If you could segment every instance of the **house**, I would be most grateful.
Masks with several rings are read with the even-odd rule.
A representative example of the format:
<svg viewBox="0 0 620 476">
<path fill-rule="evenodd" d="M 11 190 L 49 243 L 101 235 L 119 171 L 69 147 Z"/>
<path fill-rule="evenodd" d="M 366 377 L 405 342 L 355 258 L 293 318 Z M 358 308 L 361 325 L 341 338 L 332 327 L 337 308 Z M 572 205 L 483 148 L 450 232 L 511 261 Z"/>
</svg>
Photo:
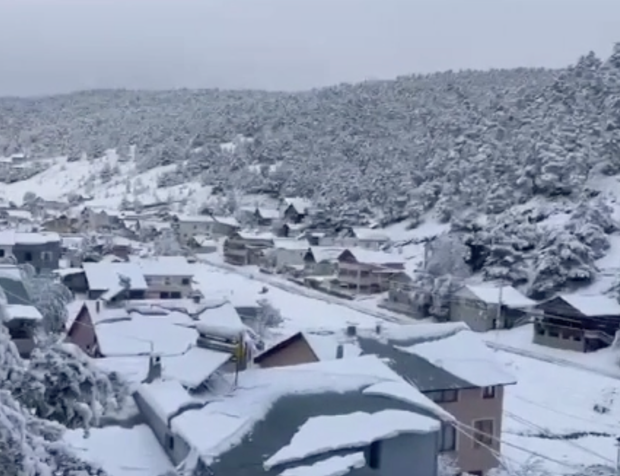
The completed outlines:
<svg viewBox="0 0 620 476">
<path fill-rule="evenodd" d="M 465 322 L 473 331 L 484 332 L 493 329 L 508 329 L 528 322 L 536 302 L 528 298 L 511 286 L 495 286 L 488 284 L 465 285 L 454 294 L 450 302 L 450 320 Z"/>
<path fill-rule="evenodd" d="M 99 357 L 99 346 L 96 333 L 94 316 L 98 315 L 97 308 L 99 306 L 99 313 L 101 304 L 99 301 L 95 302 L 91 301 L 76 300 L 67 305 L 67 318 L 65 327 L 66 329 L 65 341 L 73 344 L 80 348 L 83 352 L 92 357 Z"/>
<path fill-rule="evenodd" d="M 160 256 L 151 258 L 137 259 L 130 260 L 138 265 L 141 269 L 147 284 L 147 288 L 145 296 L 146 299 L 179 299 L 189 297 L 192 291 L 192 279 L 194 274 L 190 266 L 185 257 L 179 256 Z"/>
<path fill-rule="evenodd" d="M 280 220 L 281 216 L 279 210 L 260 207 L 242 207 L 240 211 L 246 221 L 250 223 L 251 225 L 261 227 L 270 227 Z"/>
<path fill-rule="evenodd" d="M 70 233 L 76 233 L 79 229 L 79 219 L 71 217 L 66 214 L 61 214 L 61 215 L 51 218 L 43 222 L 41 226 L 45 230 L 50 232 L 63 233 L 61 234 Z"/>
<path fill-rule="evenodd" d="M 58 276 L 63 284 L 74 294 L 84 294 L 88 292 L 88 284 L 85 273 L 83 268 L 71 267 L 73 268 L 63 268 L 55 270 L 54 274 Z"/>
<path fill-rule="evenodd" d="M 392 372 L 387 366 L 371 356 L 279 368 L 249 369 L 234 376 L 219 376 L 221 380 L 237 381 L 241 384 L 227 386 L 226 398 L 218 398 L 218 394 L 204 395 L 203 399 L 191 396 L 181 384 L 170 379 L 159 379 L 140 386 L 134 395 L 138 408 L 174 466 L 184 465 L 193 476 L 228 473 L 233 469 L 236 476 L 307 474 L 330 474 L 398 476 L 410 473 L 420 476 L 436 476 L 438 471 L 438 442 L 440 422 L 452 418 Z M 205 433 L 205 428 L 217 428 L 218 431 Z"/>
<path fill-rule="evenodd" d="M 366 249 L 374 250 L 378 250 L 390 243 L 390 239 L 388 235 L 379 230 L 368 228 L 354 227 L 347 230 L 342 236 L 344 246 L 353 246 Z"/>
<path fill-rule="evenodd" d="M 206 254 L 213 253 L 217 251 L 218 247 L 216 241 L 209 236 L 205 235 L 195 235 L 189 239 L 188 244 L 192 249 L 195 253 Z"/>
<path fill-rule="evenodd" d="M 396 275 L 404 271 L 404 262 L 403 258 L 393 254 L 359 248 L 350 248 L 342 252 L 338 258 L 337 282 L 340 287 L 354 290 L 358 293 L 374 293 L 386 291 L 389 287 L 390 280 Z"/>
<path fill-rule="evenodd" d="M 88 299 L 93 299 L 106 298 L 105 293 L 109 292 L 112 294 L 123 291 L 127 291 L 125 299 L 144 299 L 148 287 L 142 269 L 135 263 L 123 262 L 119 263 L 109 262 L 99 262 L 97 263 L 83 263 L 83 267 L 88 287 Z"/>
<path fill-rule="evenodd" d="M 442 324 L 417 324 L 405 326 L 379 327 L 374 331 L 360 332 L 357 340 L 364 354 L 372 354 L 388 361 L 395 372 L 412 383 L 426 396 L 452 415 L 463 425 L 472 429 L 474 436 L 473 441 L 464 439 L 453 426 L 443 425 L 440 440 L 440 449 L 442 453 L 455 459 L 462 472 L 483 475 L 498 465 L 496 455 L 501 453 L 500 440 L 505 386 L 515 384 L 515 379 L 496 359 L 492 352 L 475 332 L 462 323 L 446 323 Z"/>
<path fill-rule="evenodd" d="M 101 232 L 109 232 L 118 228 L 124 227 L 124 224 L 119 215 L 105 210 L 98 210 L 88 207 L 84 207 L 80 213 L 80 228 L 83 232 L 85 230 Z"/>
<path fill-rule="evenodd" d="M 283 202 L 283 214 L 284 220 L 289 223 L 301 223 L 308 215 L 313 204 L 307 199 L 296 197 L 298 198 L 285 198 Z"/>
<path fill-rule="evenodd" d="M 359 356 L 361 352 L 357 346 L 339 342 L 333 335 L 318 335 L 307 332 L 300 331 L 286 337 L 257 355 L 254 359 L 254 363 L 262 368 L 268 368 L 293 365 Z"/>
<path fill-rule="evenodd" d="M 37 272 L 44 270 L 50 271 L 58 268 L 61 255 L 61 241 L 60 237 L 57 233 L 49 232 L 30 233 L 26 232 L 17 232 L 13 230 L 0 231 L 0 258 L 7 256 L 13 255 L 18 264 L 29 264 L 33 266 Z"/>
<path fill-rule="evenodd" d="M 279 271 L 283 270 L 288 267 L 298 267 L 301 269 L 305 268 L 304 258 L 310 248 L 307 241 L 282 238 L 273 238 L 274 247 L 266 253 L 266 259 L 272 267 Z"/>
<path fill-rule="evenodd" d="M 262 367 L 281 367 L 288 366 L 295 368 L 304 363 L 330 360 L 337 357 L 355 361 L 359 352 L 388 362 L 393 371 L 454 418 L 462 425 L 472 429 L 469 434 L 481 432 L 472 438 L 459 433 L 458 425 L 442 425 L 439 444 L 440 452 L 455 460 L 462 471 L 471 474 L 485 474 L 499 463 L 495 457 L 500 451 L 500 441 L 503 407 L 504 387 L 515 383 L 514 379 L 495 358 L 492 352 L 480 338 L 463 323 L 447 323 L 443 324 L 427 324 L 380 326 L 373 330 L 350 326 L 344 335 L 314 335 L 307 333 L 298 333 L 278 343 L 257 356 L 254 361 Z"/>
<path fill-rule="evenodd" d="M 240 226 L 237 220 L 232 217 L 221 217 L 202 215 L 193 216 L 177 215 L 174 225 L 177 229 L 180 238 L 184 243 L 188 243 L 190 239 L 195 235 L 206 235 L 214 237 L 222 236 L 230 236 L 239 230 Z"/>
<path fill-rule="evenodd" d="M 533 342 L 540 345 L 582 352 L 588 352 L 610 346 L 613 342 L 620 325 L 620 304 L 614 299 L 601 295 L 580 295 L 573 294 L 557 296 L 538 305 L 537 309 L 543 314 L 535 319 Z"/>
<path fill-rule="evenodd" d="M 35 336 L 37 329 L 41 324 L 42 316 L 39 311 L 35 308 L 25 285 L 19 267 L 12 265 L 0 265 L 0 292 L 6 300 L 0 298 L 0 319 L 7 328 L 12 340 L 15 344 L 20 355 L 24 358 L 28 358 L 35 345 Z"/>
<path fill-rule="evenodd" d="M 0 220 L 5 223 L 9 225 L 15 226 L 24 225 L 29 225 L 33 224 L 33 217 L 31 212 L 27 210 L 19 209 L 8 209 L 0 211 Z"/>
<path fill-rule="evenodd" d="M 400 273 L 392 278 L 389 282 L 389 287 L 386 298 L 378 303 L 379 307 L 395 312 L 406 315 L 413 318 L 423 318 L 427 317 L 426 310 L 424 306 L 425 303 L 421 303 L 419 299 L 419 285 L 416 285 L 411 275 L 404 273 Z"/>
<path fill-rule="evenodd" d="M 265 250 L 273 248 L 274 244 L 273 235 L 267 233 L 235 232 L 224 241 L 223 249 L 224 259 L 227 263 L 238 265 L 249 265 L 258 264 L 264 259 Z"/>
<path fill-rule="evenodd" d="M 302 223 L 284 223 L 277 231 L 278 236 L 289 238 L 296 238 L 303 239 L 309 242 L 303 235 L 307 225 Z M 318 241 L 316 244 L 318 245 Z"/>
<path fill-rule="evenodd" d="M 345 249 L 338 247 L 327 247 L 311 246 L 309 250 L 305 254 L 303 259 L 306 273 L 310 275 L 323 276 L 336 275 L 338 268 L 338 259 Z"/>
</svg>

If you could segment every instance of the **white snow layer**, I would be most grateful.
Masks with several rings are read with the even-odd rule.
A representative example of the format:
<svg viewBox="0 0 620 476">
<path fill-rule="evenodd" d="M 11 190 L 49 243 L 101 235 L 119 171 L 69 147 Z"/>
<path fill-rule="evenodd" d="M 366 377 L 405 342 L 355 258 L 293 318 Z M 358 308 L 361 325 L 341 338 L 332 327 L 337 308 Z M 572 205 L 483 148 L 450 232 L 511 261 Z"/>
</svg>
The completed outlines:
<svg viewBox="0 0 620 476">
<path fill-rule="evenodd" d="M 468 285 L 467 289 L 483 302 L 489 304 L 500 304 L 509 308 L 518 309 L 532 307 L 536 305 L 536 302 L 528 298 L 511 286 L 497 286 L 497 287 L 486 285 Z"/>
<path fill-rule="evenodd" d="M 302 466 L 288 469 L 282 472 L 280 476 L 344 476 L 352 470 L 365 466 L 366 461 L 363 453 L 355 453 L 349 455 L 339 456 L 335 456 L 308 466 Z"/>
<path fill-rule="evenodd" d="M 163 422 L 167 422 L 169 418 L 181 409 L 185 405 L 192 402 L 193 400 L 179 382 L 174 380 L 157 380 L 149 384 L 141 384 L 136 391 L 142 398 L 153 410 Z"/>
<path fill-rule="evenodd" d="M 171 378 L 175 379 L 188 388 L 196 388 L 206 381 L 211 375 L 225 364 L 232 358 L 232 354 L 198 347 L 193 347 L 181 355 L 163 358 L 163 373 L 165 377 Z"/>
<path fill-rule="evenodd" d="M 620 304 L 615 300 L 609 297 L 602 295 L 587 295 L 572 294 L 568 295 L 562 295 L 561 298 L 572 307 L 580 312 L 584 315 L 589 317 L 602 316 L 620 316 Z"/>
<path fill-rule="evenodd" d="M 430 412 L 439 418 L 444 421 L 452 421 L 456 420 L 453 416 L 420 392 L 418 389 L 403 381 L 404 382 L 384 382 L 372 385 L 363 390 L 364 394 L 391 398 L 397 400 L 410 404 L 419 408 Z"/>
<path fill-rule="evenodd" d="M 406 347 L 397 347 L 401 350 L 417 355 L 436 366 L 469 383 L 476 387 L 483 387 L 499 385 L 507 385 L 515 383 L 515 379 L 496 359 L 493 351 L 471 330 L 467 329 L 441 339 L 421 343 Z"/>
<path fill-rule="evenodd" d="M 427 433 L 439 430 L 440 425 L 437 420 L 411 412 L 399 410 L 385 410 L 375 413 L 355 412 L 347 415 L 321 416 L 310 418 L 296 433 L 289 444 L 267 459 L 264 465 L 267 470 L 278 465 L 290 463 L 337 450 L 364 447 L 375 441 L 391 438 L 403 433 Z"/>
<path fill-rule="evenodd" d="M 211 402 L 201 409 L 189 410 L 172 419 L 171 428 L 199 453 L 203 460 L 208 464 L 218 456 L 241 442 L 243 438 L 252 428 L 254 424 L 264 418 L 278 399 L 291 394 L 318 394 L 326 392 L 337 392 L 341 393 L 359 390 L 367 386 L 382 382 L 391 381 L 402 382 L 401 378 L 375 356 L 364 356 L 355 358 L 340 359 L 293 366 L 264 369 L 250 369 L 239 374 L 239 380 L 237 388 L 223 400 Z M 217 428 L 218 431 L 205 434 L 204 428 Z"/>
</svg>

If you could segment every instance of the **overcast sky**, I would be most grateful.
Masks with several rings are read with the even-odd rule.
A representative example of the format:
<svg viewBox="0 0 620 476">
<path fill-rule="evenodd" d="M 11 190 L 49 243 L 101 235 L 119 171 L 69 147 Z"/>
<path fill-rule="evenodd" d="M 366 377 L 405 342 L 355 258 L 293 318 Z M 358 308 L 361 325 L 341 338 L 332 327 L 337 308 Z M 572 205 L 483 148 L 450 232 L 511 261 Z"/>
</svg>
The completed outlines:
<svg viewBox="0 0 620 476">
<path fill-rule="evenodd" d="M 137 88 L 217 87 L 230 88 L 301 89 L 347 81 L 392 77 L 402 74 L 450 69 L 525 66 L 558 67 L 572 62 L 590 50 L 607 57 L 614 42 L 620 40 L 620 0 L 0 0 L 0 95 L 25 95 L 64 92 L 80 89 L 122 87 Z"/>
</svg>

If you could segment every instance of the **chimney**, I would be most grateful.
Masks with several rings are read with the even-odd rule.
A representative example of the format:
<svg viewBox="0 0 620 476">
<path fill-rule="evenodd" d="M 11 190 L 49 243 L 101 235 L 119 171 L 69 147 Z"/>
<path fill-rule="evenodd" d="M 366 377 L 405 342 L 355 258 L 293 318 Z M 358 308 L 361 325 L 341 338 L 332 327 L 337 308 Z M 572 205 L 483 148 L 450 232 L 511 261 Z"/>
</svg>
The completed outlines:
<svg viewBox="0 0 620 476">
<path fill-rule="evenodd" d="M 145 383 L 151 383 L 157 379 L 161 378 L 162 367 L 161 362 L 161 355 L 155 355 L 151 354 L 149 360 L 149 366 L 148 373 L 146 378 Z"/>
<path fill-rule="evenodd" d="M 356 336 L 357 332 L 357 329 L 355 325 L 349 325 L 346 330 L 346 333 L 348 337 L 352 337 Z"/>
<path fill-rule="evenodd" d="M 336 352 L 336 359 L 342 359 L 344 356 L 344 346 L 341 344 L 340 343 L 337 347 Z"/>
<path fill-rule="evenodd" d="M 382 331 L 382 325 L 379 323 L 377 323 L 375 329 L 377 335 L 380 335 Z"/>
</svg>

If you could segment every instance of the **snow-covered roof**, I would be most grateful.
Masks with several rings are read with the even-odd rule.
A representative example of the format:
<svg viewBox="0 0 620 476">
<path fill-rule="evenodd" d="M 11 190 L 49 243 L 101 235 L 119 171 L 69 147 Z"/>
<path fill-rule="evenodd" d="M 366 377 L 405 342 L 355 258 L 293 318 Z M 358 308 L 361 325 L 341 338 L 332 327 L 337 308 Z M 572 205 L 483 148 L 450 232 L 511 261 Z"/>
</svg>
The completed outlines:
<svg viewBox="0 0 620 476">
<path fill-rule="evenodd" d="M 142 384 L 136 389 L 136 393 L 144 400 L 163 422 L 167 422 L 169 418 L 175 414 L 184 406 L 195 401 L 177 380 L 169 379 L 160 379 L 147 384 Z"/>
<path fill-rule="evenodd" d="M 305 466 L 298 466 L 286 469 L 279 476 L 342 476 L 348 474 L 354 469 L 361 468 L 366 465 L 366 459 L 363 452 L 356 453 L 339 456 L 333 456 L 324 460 L 321 460 L 313 464 Z"/>
<path fill-rule="evenodd" d="M 310 249 L 308 242 L 304 240 L 291 239 L 287 238 L 274 238 L 273 240 L 274 244 L 274 248 L 278 249 L 295 250 L 304 251 Z"/>
<path fill-rule="evenodd" d="M 300 214 L 304 213 L 309 210 L 312 206 L 312 202 L 308 199 L 297 197 L 293 197 L 289 198 L 285 198 L 284 201 L 287 206 L 291 206 Z"/>
<path fill-rule="evenodd" d="M 42 319 L 42 315 L 35 307 L 31 305 L 15 304 L 8 304 L 3 306 L 8 320 L 13 320 L 17 319 L 24 320 L 29 320 L 38 321 Z"/>
<path fill-rule="evenodd" d="M 404 257 L 393 254 L 379 251 L 363 249 L 364 248 L 351 247 L 344 251 L 350 252 L 358 263 L 383 265 L 384 264 L 404 264 L 405 262 Z"/>
<path fill-rule="evenodd" d="M 306 421 L 293 436 L 289 444 L 265 461 L 265 468 L 269 469 L 278 465 L 293 463 L 305 459 L 334 451 L 367 447 L 371 442 L 392 438 L 404 433 L 428 433 L 438 431 L 441 426 L 437 420 L 423 415 L 407 411 L 390 409 L 374 413 L 358 412 L 342 415 L 317 416 Z"/>
<path fill-rule="evenodd" d="M 317 263 L 325 261 L 336 261 L 341 254 L 345 251 L 345 248 L 335 247 L 331 247 L 313 246 L 309 248 L 311 250 L 315 260 Z"/>
<path fill-rule="evenodd" d="M 233 217 L 215 216 L 213 217 L 209 215 L 176 215 L 180 222 L 195 223 L 211 223 L 216 222 L 227 225 L 235 227 L 239 227 L 240 225 L 238 221 Z"/>
<path fill-rule="evenodd" d="M 21 272 L 18 266 L 11 264 L 0 264 L 0 277 L 22 282 L 23 278 Z"/>
<path fill-rule="evenodd" d="M 194 274 L 186 258 L 182 256 L 156 256 L 158 257 L 140 258 L 130 257 L 130 262 L 137 264 L 142 270 L 144 276 L 159 276 L 191 277 Z"/>
<path fill-rule="evenodd" d="M 171 321 L 166 317 L 141 316 L 134 313 L 131 318 L 112 321 L 99 320 L 95 327 L 101 353 L 105 356 L 116 356 L 147 355 L 153 352 L 164 354 L 181 354 L 189 349 L 196 339 L 196 331 L 190 327 L 191 319 L 187 318 L 188 326 L 183 326 Z"/>
<path fill-rule="evenodd" d="M 491 349 L 484 343 L 479 335 L 467 328 L 438 339 L 430 340 L 409 346 L 398 348 L 418 356 L 462 380 L 469 383 L 474 387 L 485 387 L 499 385 L 507 385 L 515 383 L 515 379 L 496 359 Z"/>
<path fill-rule="evenodd" d="M 53 273 L 63 278 L 67 276 L 78 274 L 80 274 L 84 272 L 84 268 L 62 268 L 60 269 L 54 270 Z"/>
<path fill-rule="evenodd" d="M 604 316 L 620 316 L 620 305 L 615 299 L 602 295 L 589 295 L 568 294 L 560 296 L 565 302 L 585 316 L 589 317 Z"/>
<path fill-rule="evenodd" d="M 145 423 L 128 428 L 123 428 L 119 426 L 111 426 L 103 428 L 91 428 L 88 433 L 88 437 L 85 437 L 83 429 L 70 429 L 63 433 L 63 440 L 75 454 L 79 454 L 82 459 L 98 464 L 108 474 L 116 476 L 130 476 L 162 474 L 173 470 L 172 464 L 150 428 Z"/>
<path fill-rule="evenodd" d="M 264 419 L 274 405 L 279 399 L 289 395 L 313 395 L 329 392 L 341 393 L 360 390 L 368 386 L 384 382 L 403 382 L 401 378 L 379 359 L 373 356 L 341 359 L 292 366 L 263 369 L 252 368 L 240 373 L 238 377 L 240 384 L 228 393 L 224 399 L 213 401 L 199 409 L 187 410 L 171 420 L 171 428 L 189 444 L 202 458 L 208 464 L 223 453 L 240 443 L 247 434 L 251 432 L 255 424 Z M 213 432 L 205 432 L 205 428 L 218 428 Z M 416 427 L 418 431 L 423 426 L 419 423 Z M 409 431 L 413 426 L 413 422 L 409 420 L 410 424 Z"/>
<path fill-rule="evenodd" d="M 370 241 L 385 242 L 389 241 L 389 236 L 381 231 L 369 228 L 353 228 L 352 230 L 356 238 L 365 241 Z"/>
<path fill-rule="evenodd" d="M 472 285 L 467 285 L 466 288 L 480 300 L 488 304 L 501 304 L 506 307 L 516 309 L 536 306 L 536 302 L 528 298 L 511 286 Z"/>
<path fill-rule="evenodd" d="M 199 321 L 196 325 L 196 329 L 200 332 L 204 332 L 208 333 L 209 330 L 215 328 L 222 329 L 226 329 L 230 332 L 237 335 L 241 333 L 245 332 L 246 328 L 232 303 L 225 298 L 217 302 L 212 303 L 201 312 L 199 316 Z"/>
<path fill-rule="evenodd" d="M 32 213 L 27 210 L 15 209 L 10 209 L 6 211 L 9 217 L 11 217 L 20 219 L 28 221 L 32 221 L 33 220 Z"/>
<path fill-rule="evenodd" d="M 14 244 L 43 244 L 61 241 L 60 234 L 53 232 L 15 232 L 14 237 Z"/>
<path fill-rule="evenodd" d="M 73 324 L 79 315 L 80 312 L 85 305 L 85 300 L 76 300 L 71 302 L 66 305 L 67 311 L 67 318 L 65 324 L 65 328 L 68 332 L 73 325 Z"/>
<path fill-rule="evenodd" d="M 119 276 L 129 277 L 131 290 L 146 290 L 148 287 L 142 270 L 136 263 L 124 262 L 119 263 L 107 262 L 99 262 L 97 263 L 83 263 L 83 267 L 90 290 L 101 291 L 105 291 L 115 286 L 119 283 Z"/>
<path fill-rule="evenodd" d="M 276 219 L 280 218 L 280 212 L 276 209 L 272 209 L 259 207 L 257 210 L 261 217 L 267 219 Z"/>
<path fill-rule="evenodd" d="M 273 241 L 274 237 L 273 233 L 265 232 L 240 231 L 237 233 L 239 237 L 245 240 L 256 240 Z"/>
<path fill-rule="evenodd" d="M 324 335 L 314 334 L 304 331 L 303 336 L 315 355 L 320 360 L 331 360 L 336 358 L 338 346 L 342 345 L 343 357 L 356 357 L 361 354 L 361 350 L 358 346 L 348 342 L 339 342 L 335 335 Z"/>
<path fill-rule="evenodd" d="M 176 380 L 186 387 L 192 389 L 197 388 L 211 377 L 211 375 L 233 358 L 231 353 L 217 351 L 200 347 L 193 346 L 187 351 L 181 355 L 162 358 L 163 364 L 163 373 L 164 377 Z"/>
</svg>

